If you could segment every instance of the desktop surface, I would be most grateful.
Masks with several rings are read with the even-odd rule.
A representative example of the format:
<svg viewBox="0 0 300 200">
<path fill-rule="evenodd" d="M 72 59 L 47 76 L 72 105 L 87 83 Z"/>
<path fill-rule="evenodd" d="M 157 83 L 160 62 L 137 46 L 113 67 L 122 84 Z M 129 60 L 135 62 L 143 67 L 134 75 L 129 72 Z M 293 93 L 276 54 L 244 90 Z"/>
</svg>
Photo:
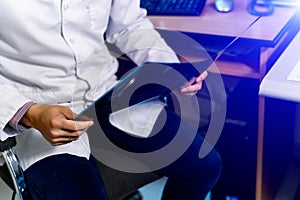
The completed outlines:
<svg viewBox="0 0 300 200">
<path fill-rule="evenodd" d="M 275 98 L 292 101 L 300 102 L 300 95 L 299 91 L 300 85 L 300 80 L 292 79 L 294 80 L 289 80 L 289 76 L 292 76 L 291 72 L 297 73 L 299 74 L 292 74 L 300 77 L 300 63 L 299 65 L 300 59 L 299 53 L 300 39 L 300 33 L 298 33 L 284 52 L 278 60 L 266 75 L 262 81 L 260 86 L 259 95 L 264 96 Z"/>
<path fill-rule="evenodd" d="M 239 35 L 243 38 L 250 39 L 263 42 L 270 46 L 274 45 L 274 42 L 284 28 L 288 23 L 291 18 L 295 15 L 297 8 L 293 7 L 276 7 L 273 15 L 270 16 L 260 17 L 252 15 L 247 11 L 249 1 L 234 1 L 234 10 L 227 13 L 222 13 L 215 10 L 215 0 L 207 0 L 207 1 L 201 15 L 197 16 L 148 16 L 156 28 L 177 31 L 195 33 L 210 35 L 230 37 L 235 37 Z M 248 26 L 253 23 L 255 24 L 248 28 Z"/>
</svg>

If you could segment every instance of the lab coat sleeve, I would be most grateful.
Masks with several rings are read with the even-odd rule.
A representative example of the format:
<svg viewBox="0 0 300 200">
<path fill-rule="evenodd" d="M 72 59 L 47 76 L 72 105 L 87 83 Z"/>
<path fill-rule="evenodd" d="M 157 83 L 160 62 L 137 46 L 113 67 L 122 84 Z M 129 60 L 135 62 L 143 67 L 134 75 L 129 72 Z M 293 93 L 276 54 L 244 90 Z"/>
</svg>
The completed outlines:
<svg viewBox="0 0 300 200">
<path fill-rule="evenodd" d="M 110 20 L 108 28 L 106 32 L 107 41 L 116 45 L 123 53 L 127 55 L 137 64 L 141 64 L 145 62 L 179 62 L 178 58 L 172 49 L 167 45 L 165 41 L 160 35 L 154 28 L 152 23 L 147 19 L 146 14 L 146 10 L 140 8 L 139 4 L 139 0 L 114 0 L 112 4 Z"/>
<path fill-rule="evenodd" d="M 1 94 L 2 92 L 0 103 L 0 113 L 1 111 L 0 118 L 0 140 L 2 141 L 10 137 L 18 134 L 18 132 L 8 126 L 7 125 L 16 112 L 26 103 L 30 101 L 31 100 L 27 98 L 21 94 L 16 90 L 14 88 L 7 85 L 1 83 L 0 88 Z"/>
</svg>

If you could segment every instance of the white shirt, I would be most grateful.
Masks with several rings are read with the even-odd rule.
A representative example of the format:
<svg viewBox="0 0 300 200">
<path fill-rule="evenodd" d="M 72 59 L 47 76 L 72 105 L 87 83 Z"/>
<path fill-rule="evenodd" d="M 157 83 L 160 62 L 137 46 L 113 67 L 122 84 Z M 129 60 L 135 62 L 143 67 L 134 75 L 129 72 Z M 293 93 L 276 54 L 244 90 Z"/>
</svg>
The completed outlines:
<svg viewBox="0 0 300 200">
<path fill-rule="evenodd" d="M 102 94 L 117 81 L 115 74 L 118 68 L 118 63 L 106 47 L 105 42 L 113 43 L 123 52 L 127 54 L 137 65 L 147 61 L 178 62 L 177 57 L 153 28 L 146 16 L 146 11 L 139 7 L 139 0 L 27 0 L 25 1 L 0 1 L 0 8 L 0 69 L 0 90 L 2 95 L 0 102 L 0 139 L 4 140 L 9 136 L 17 135 L 17 144 L 16 151 L 24 170 L 37 161 L 50 155 L 65 153 L 81 156 L 89 158 L 90 150 L 87 134 L 82 135 L 79 140 L 68 144 L 54 147 L 47 142 L 37 130 L 33 129 L 18 133 L 7 128 L 7 124 L 14 114 L 28 101 L 44 104 L 59 104 L 69 106 L 75 112 L 80 112 L 86 104 Z"/>
</svg>

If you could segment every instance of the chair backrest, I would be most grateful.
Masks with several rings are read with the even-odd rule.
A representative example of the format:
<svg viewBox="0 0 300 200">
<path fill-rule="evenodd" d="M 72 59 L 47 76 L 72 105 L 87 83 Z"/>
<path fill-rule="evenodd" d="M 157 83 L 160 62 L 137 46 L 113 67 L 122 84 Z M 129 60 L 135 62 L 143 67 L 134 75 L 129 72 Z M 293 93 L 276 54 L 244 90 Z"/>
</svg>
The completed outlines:
<svg viewBox="0 0 300 200">
<path fill-rule="evenodd" d="M 13 190 L 15 190 L 13 181 L 12 180 L 9 170 L 6 163 L 5 162 L 3 166 L 0 166 L 0 178 Z M 8 138 L 8 139 L 4 141 L 0 141 L 0 150 L 1 154 L 6 150 L 16 145 L 16 141 L 14 137 L 10 138 Z"/>
<path fill-rule="evenodd" d="M 10 137 L 4 141 L 0 141 L 0 150 L 3 157 L 5 161 L 5 165 L 2 166 L 0 175 L 4 182 L 8 184 L 8 186 L 12 188 L 14 192 L 14 194 L 17 194 L 20 200 L 22 200 L 27 194 L 26 185 L 25 183 L 23 171 L 20 165 L 17 157 L 13 148 L 16 144 L 16 140 L 15 137 Z M 8 177 L 10 176 L 11 178 Z"/>
</svg>

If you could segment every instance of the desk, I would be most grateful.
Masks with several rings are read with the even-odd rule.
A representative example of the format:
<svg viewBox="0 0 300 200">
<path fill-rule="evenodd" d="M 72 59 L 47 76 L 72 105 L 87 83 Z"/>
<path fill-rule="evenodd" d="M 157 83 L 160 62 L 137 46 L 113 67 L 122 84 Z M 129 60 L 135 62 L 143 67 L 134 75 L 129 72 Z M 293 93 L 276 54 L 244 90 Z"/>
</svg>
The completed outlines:
<svg viewBox="0 0 300 200">
<path fill-rule="evenodd" d="M 260 79 L 266 73 L 264 68 L 268 59 L 276 49 L 275 47 L 279 43 L 286 33 L 287 28 L 292 18 L 296 13 L 296 9 L 292 8 L 276 7 L 275 13 L 271 16 L 258 18 L 260 17 L 250 15 L 247 11 L 247 1 L 235 1 L 235 9 L 229 13 L 220 13 L 215 10 L 213 4 L 214 0 L 207 0 L 207 3 L 201 15 L 196 17 L 158 16 L 153 16 L 149 17 L 156 28 L 185 32 L 196 33 L 217 36 L 229 37 L 234 38 L 241 34 L 250 24 L 254 23 L 250 28 L 241 35 L 242 40 L 243 39 L 254 41 L 256 46 L 262 48 L 259 53 L 261 58 L 260 65 L 261 68 L 257 69 L 253 69 L 253 67 L 240 63 L 236 65 L 233 63 L 217 62 L 220 72 L 224 74 L 242 77 L 258 78 Z"/>
<path fill-rule="evenodd" d="M 247 41 L 246 45 L 250 47 L 254 47 L 254 52 L 248 60 L 252 60 L 251 63 L 240 62 L 239 60 L 230 61 L 221 58 L 216 63 L 221 74 L 232 76 L 257 79 L 258 81 L 262 80 L 268 69 L 275 61 L 283 51 L 287 45 L 297 32 L 298 28 L 295 24 L 297 9 L 289 7 L 276 7 L 273 16 L 259 17 L 251 15 L 247 12 L 248 1 L 235 1 L 234 10 L 226 14 L 217 12 L 214 8 L 214 0 L 207 0 L 207 3 L 201 15 L 195 17 L 163 16 L 165 17 L 155 16 L 148 17 L 158 29 L 164 29 L 219 37 L 234 38 L 240 35 L 242 40 Z M 265 101 L 263 96 L 257 96 L 259 104 L 258 107 L 258 125 L 257 156 L 256 179 L 256 200 L 267 199 L 268 194 L 263 189 L 263 165 L 264 111 Z"/>
<path fill-rule="evenodd" d="M 295 145 L 293 155 L 294 153 L 296 159 L 299 159 L 300 134 L 300 124 L 296 122 L 300 121 L 300 95 L 299 91 L 300 85 L 300 81 L 288 80 L 290 74 L 296 67 L 299 73 L 300 67 L 299 63 L 300 59 L 299 52 L 298 54 L 300 42 L 300 31 L 291 42 L 274 65 L 266 75 L 263 79 L 260 85 L 259 95 L 271 98 L 286 100 L 291 102 L 295 102 L 295 114 L 294 141 Z M 277 194 L 276 199 L 282 199 L 283 196 L 286 199 L 296 199 L 300 197 L 295 197 L 299 183 L 300 179 L 300 167 L 294 163 L 291 163 L 282 182 Z"/>
</svg>

